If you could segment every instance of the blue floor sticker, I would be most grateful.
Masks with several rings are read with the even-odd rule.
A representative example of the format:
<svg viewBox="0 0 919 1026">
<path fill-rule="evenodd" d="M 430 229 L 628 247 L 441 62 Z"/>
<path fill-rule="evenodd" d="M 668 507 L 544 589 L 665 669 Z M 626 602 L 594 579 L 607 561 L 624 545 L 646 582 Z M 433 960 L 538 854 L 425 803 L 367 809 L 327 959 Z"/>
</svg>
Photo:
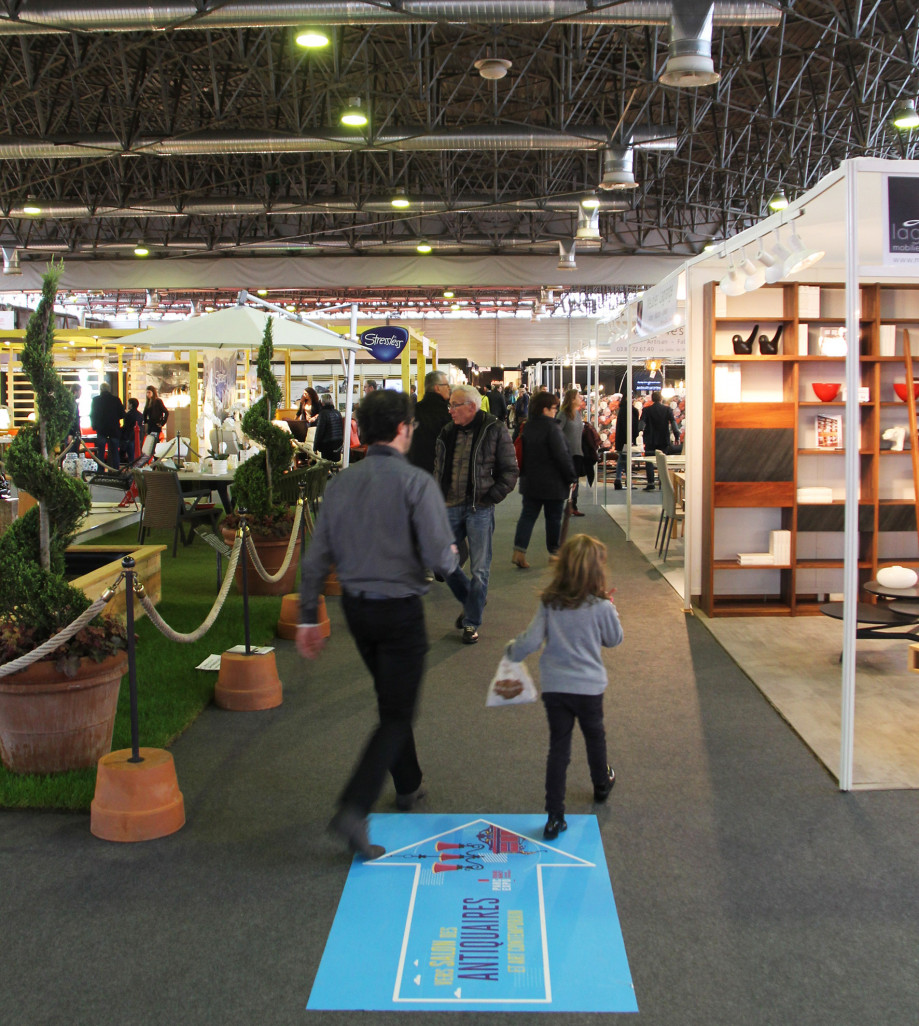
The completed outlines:
<svg viewBox="0 0 919 1026">
<path fill-rule="evenodd" d="M 592 816 L 568 816 L 569 829 L 552 843 L 541 840 L 542 819 L 532 816 L 469 817 L 408 814 L 371 816 L 370 833 L 373 842 L 385 846 L 386 854 L 377 860 L 352 864 L 307 1007 L 311 1009 L 378 1010 L 634 1012 L 638 1010 L 596 818 Z"/>
</svg>

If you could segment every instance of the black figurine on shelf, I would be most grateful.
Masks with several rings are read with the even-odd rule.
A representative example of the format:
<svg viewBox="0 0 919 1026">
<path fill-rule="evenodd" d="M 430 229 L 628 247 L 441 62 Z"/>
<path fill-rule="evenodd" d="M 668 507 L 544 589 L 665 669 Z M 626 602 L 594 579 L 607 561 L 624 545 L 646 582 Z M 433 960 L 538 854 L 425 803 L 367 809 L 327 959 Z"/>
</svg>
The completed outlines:
<svg viewBox="0 0 919 1026">
<path fill-rule="evenodd" d="M 757 323 L 753 328 L 748 338 L 745 341 L 740 334 L 735 334 L 732 338 L 733 350 L 736 355 L 748 355 L 752 353 L 754 341 L 759 327 Z"/>
<path fill-rule="evenodd" d="M 764 355 L 777 355 L 779 343 L 783 331 L 784 325 L 780 323 L 774 336 L 771 341 L 765 335 L 760 335 L 758 341 L 760 353 Z"/>
</svg>

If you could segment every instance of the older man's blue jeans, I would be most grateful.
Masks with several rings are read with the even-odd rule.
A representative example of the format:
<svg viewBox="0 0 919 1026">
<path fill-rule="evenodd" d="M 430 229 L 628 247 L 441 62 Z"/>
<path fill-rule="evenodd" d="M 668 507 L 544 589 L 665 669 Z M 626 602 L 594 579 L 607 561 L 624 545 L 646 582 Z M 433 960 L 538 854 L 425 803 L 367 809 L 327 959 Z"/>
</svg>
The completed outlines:
<svg viewBox="0 0 919 1026">
<path fill-rule="evenodd" d="M 463 625 L 477 628 L 481 624 L 486 600 L 492 554 L 492 543 L 495 521 L 494 506 L 473 507 L 471 503 L 447 508 L 448 517 L 458 547 L 464 539 L 468 542 L 471 578 L 459 566 L 445 579 L 455 597 L 463 604 Z"/>
</svg>

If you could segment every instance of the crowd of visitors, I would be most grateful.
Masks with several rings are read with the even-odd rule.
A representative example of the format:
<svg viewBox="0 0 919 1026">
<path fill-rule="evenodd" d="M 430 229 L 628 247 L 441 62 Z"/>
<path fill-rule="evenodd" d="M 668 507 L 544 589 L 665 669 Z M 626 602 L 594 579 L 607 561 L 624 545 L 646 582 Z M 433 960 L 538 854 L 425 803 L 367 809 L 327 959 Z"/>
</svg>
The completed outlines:
<svg viewBox="0 0 919 1026">
<path fill-rule="evenodd" d="M 616 777 L 607 760 L 601 696 L 608 683 L 601 650 L 621 643 L 622 630 L 606 577 L 606 547 L 582 533 L 562 541 L 565 502 L 571 497 L 575 516 L 578 478 L 585 472 L 585 454 L 600 438 L 584 429 L 584 399 L 578 389 L 568 389 L 563 399 L 551 391 L 482 391 L 468 384 L 451 387 L 447 375 L 434 370 L 425 377 L 422 399 L 367 383 L 355 416 L 366 458 L 335 478 L 327 490 L 301 573 L 301 622 L 297 634 L 297 649 L 307 659 L 318 657 L 325 643 L 316 612 L 323 584 L 333 565 L 341 582 L 345 620 L 374 682 L 379 719 L 340 798 L 329 829 L 365 859 L 379 857 L 383 850 L 370 842 L 367 818 L 390 773 L 395 783 L 397 808 L 409 812 L 425 794 L 412 726 L 428 647 L 422 600 L 434 579 L 444 582 L 463 607 L 456 621 L 464 645 L 477 643 L 487 600 L 496 507 L 519 484 L 522 502 L 515 532 L 512 563 L 528 570 L 527 549 L 540 511 L 544 516 L 547 549 L 553 572 L 529 627 L 506 647 L 508 657 L 518 661 L 541 647 L 540 677 L 550 736 L 546 773 L 546 839 L 555 839 L 565 828 L 565 789 L 574 722 L 584 735 L 595 801 L 607 799 Z M 648 409 L 634 412 L 633 441 L 643 429 L 646 446 L 679 437 L 672 412 L 656 393 Z M 625 447 L 625 417 L 617 418 L 616 449 Z M 374 510 L 372 539 L 367 536 L 367 509 Z"/>
</svg>

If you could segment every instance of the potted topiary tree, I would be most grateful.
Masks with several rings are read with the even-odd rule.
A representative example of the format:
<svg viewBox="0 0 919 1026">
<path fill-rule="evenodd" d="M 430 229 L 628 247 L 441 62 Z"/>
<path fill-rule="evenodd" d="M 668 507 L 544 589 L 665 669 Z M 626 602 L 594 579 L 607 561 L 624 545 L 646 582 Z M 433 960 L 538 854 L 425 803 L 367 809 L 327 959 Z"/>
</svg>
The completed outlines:
<svg viewBox="0 0 919 1026">
<path fill-rule="evenodd" d="M 92 502 L 86 484 L 64 473 L 54 452 L 62 446 L 76 415 L 76 402 L 53 368 L 54 301 L 63 264 L 51 263 L 43 277 L 42 298 L 28 325 L 21 360 L 35 392 L 36 422 L 21 428 L 9 447 L 6 462 L 15 485 L 35 498 L 38 504 L 12 523 L 0 539 L 0 665 L 31 652 L 68 626 L 92 604 L 85 594 L 65 581 L 63 553 Z M 19 673 L 0 677 L 0 760 L 12 771 L 42 773 L 93 766 L 110 748 L 118 691 L 127 664 L 125 626 L 114 618 L 98 617 L 68 641 Z"/>
<path fill-rule="evenodd" d="M 289 469 L 291 461 L 290 436 L 271 421 L 282 397 L 281 388 L 271 368 L 273 350 L 272 321 L 269 317 L 257 357 L 257 375 L 264 393 L 243 416 L 242 429 L 248 437 L 262 446 L 262 450 L 239 465 L 234 476 L 234 499 L 237 509 L 244 510 L 260 560 L 267 571 L 274 573 L 282 566 L 288 547 L 294 520 L 291 506 L 280 498 L 279 485 L 282 475 Z M 253 594 L 284 594 L 292 590 L 298 565 L 299 539 L 289 569 L 278 582 L 267 582 L 250 570 L 248 577 L 248 589 Z M 238 515 L 232 514 L 223 521 L 224 538 L 231 544 L 239 521 Z"/>
</svg>

